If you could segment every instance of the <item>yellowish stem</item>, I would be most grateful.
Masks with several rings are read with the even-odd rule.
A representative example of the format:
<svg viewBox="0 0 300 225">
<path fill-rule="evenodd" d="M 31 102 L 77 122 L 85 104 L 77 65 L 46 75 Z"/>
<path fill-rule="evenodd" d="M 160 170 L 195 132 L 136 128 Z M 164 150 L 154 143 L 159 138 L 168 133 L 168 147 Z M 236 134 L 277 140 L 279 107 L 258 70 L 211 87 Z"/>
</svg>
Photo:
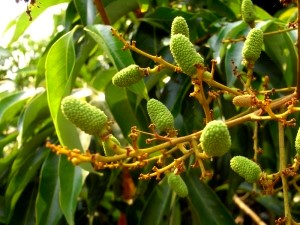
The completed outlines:
<svg viewBox="0 0 300 225">
<path fill-rule="evenodd" d="M 280 172 L 284 171 L 286 168 L 286 156 L 284 138 L 284 129 L 281 122 L 278 122 L 278 126 L 279 144 L 279 150 L 280 168 Z M 281 173 L 282 187 L 283 191 L 284 203 L 285 214 L 286 220 L 286 225 L 291 225 L 292 219 L 290 210 L 289 201 L 288 185 L 286 175 L 285 177 L 284 173 Z"/>
</svg>

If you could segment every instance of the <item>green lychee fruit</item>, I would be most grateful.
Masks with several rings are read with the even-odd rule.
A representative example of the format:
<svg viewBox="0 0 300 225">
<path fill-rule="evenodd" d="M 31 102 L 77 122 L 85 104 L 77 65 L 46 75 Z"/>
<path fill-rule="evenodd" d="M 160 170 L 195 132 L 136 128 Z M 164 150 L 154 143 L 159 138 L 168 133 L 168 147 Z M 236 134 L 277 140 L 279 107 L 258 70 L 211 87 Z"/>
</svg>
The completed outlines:
<svg viewBox="0 0 300 225">
<path fill-rule="evenodd" d="M 228 152 L 231 146 L 231 139 L 228 128 L 224 122 L 220 120 L 214 120 L 207 123 L 207 124 L 203 130 L 200 138 L 201 146 L 203 150 L 208 156 L 212 157 L 216 156 L 218 157 L 223 155 Z"/>
<path fill-rule="evenodd" d="M 261 169 L 256 163 L 249 159 L 243 156 L 234 156 L 230 161 L 230 165 L 233 171 L 234 171 L 246 180 L 247 182 L 252 183 L 258 181 L 262 173 L 262 171 Z"/>
<path fill-rule="evenodd" d="M 89 134 L 94 135 L 100 135 L 104 128 L 107 124 L 107 117 L 104 112 L 96 107 L 91 105 L 84 101 L 71 96 L 67 96 L 62 100 L 61 104 L 61 108 L 64 115 L 68 120 L 83 131 Z"/>
<path fill-rule="evenodd" d="M 200 54 L 196 52 L 196 51 L 193 45 L 187 37 L 182 34 L 176 34 L 171 36 L 170 45 L 170 49 L 175 61 L 185 74 L 192 77 L 197 74 L 197 72 L 196 65 L 200 65 L 204 63 L 204 60 Z"/>
<path fill-rule="evenodd" d="M 173 116 L 167 107 L 161 102 L 155 99 L 150 99 L 147 103 L 147 111 L 151 121 L 159 130 L 164 131 L 174 130 L 174 120 Z"/>
<path fill-rule="evenodd" d="M 144 77 L 144 74 L 142 70 L 137 65 L 133 64 L 121 70 L 114 75 L 112 79 L 112 83 L 116 86 L 121 87 L 127 87 L 138 82 L 139 81 Z"/>
<path fill-rule="evenodd" d="M 181 177 L 180 175 L 176 175 L 173 173 L 168 173 L 167 175 L 168 183 L 170 187 L 178 196 L 183 198 L 188 196 L 188 190 L 187 186 L 184 181 Z"/>
</svg>

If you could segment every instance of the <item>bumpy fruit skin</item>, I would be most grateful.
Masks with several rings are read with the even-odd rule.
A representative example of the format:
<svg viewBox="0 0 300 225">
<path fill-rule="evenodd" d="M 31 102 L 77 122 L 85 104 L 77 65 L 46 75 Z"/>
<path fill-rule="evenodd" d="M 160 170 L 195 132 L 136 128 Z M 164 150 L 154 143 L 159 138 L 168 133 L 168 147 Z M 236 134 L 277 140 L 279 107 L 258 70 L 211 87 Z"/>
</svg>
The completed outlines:
<svg viewBox="0 0 300 225">
<path fill-rule="evenodd" d="M 173 116 L 169 110 L 164 104 L 159 101 L 155 99 L 150 99 L 147 103 L 147 111 L 152 123 L 155 124 L 156 128 L 157 128 L 162 131 L 174 130 L 174 120 Z"/>
<path fill-rule="evenodd" d="M 184 73 L 190 76 L 197 74 L 197 71 L 195 65 L 198 64 L 203 64 L 204 61 L 202 57 L 199 53 L 197 53 L 193 45 L 189 40 L 189 38 L 188 38 L 182 34 L 176 34 L 171 36 L 170 45 L 170 49 L 173 56 L 175 60 L 178 65 L 182 70 Z"/>
<path fill-rule="evenodd" d="M 258 181 L 262 173 L 261 169 L 256 163 L 249 159 L 245 157 L 241 156 L 234 156 L 230 161 L 230 165 L 233 171 L 234 171 L 246 180 L 247 182 L 252 183 Z"/>
<path fill-rule="evenodd" d="M 252 96 L 249 94 L 245 94 L 247 95 L 243 95 L 235 96 L 232 101 L 235 106 L 244 107 L 250 107 L 252 104 Z"/>
<path fill-rule="evenodd" d="M 300 156 L 300 128 L 299 128 L 296 136 L 295 143 L 295 148 L 298 156 Z"/>
<path fill-rule="evenodd" d="M 185 183 L 181 177 L 179 176 L 181 175 L 176 175 L 173 173 L 169 173 L 168 175 L 167 173 L 168 183 L 170 187 L 178 196 L 183 198 L 188 196 L 188 189 Z"/>
<path fill-rule="evenodd" d="M 107 123 L 107 117 L 104 112 L 99 109 L 96 107 L 91 105 L 86 102 L 71 96 L 67 96 L 62 100 L 61 104 L 61 108 L 64 115 L 68 120 L 83 131 L 89 134 L 93 135 L 97 135 L 101 134 L 104 128 Z"/>
<path fill-rule="evenodd" d="M 172 23 L 171 30 L 171 36 L 175 35 L 176 34 L 182 34 L 188 38 L 189 38 L 189 28 L 186 21 L 183 17 L 179 16 L 175 17 Z"/>
<path fill-rule="evenodd" d="M 217 120 L 213 120 L 215 121 L 210 121 L 205 127 L 203 130 L 200 138 L 201 146 L 204 151 L 208 156 L 212 157 L 216 156 L 218 157 L 223 155 L 229 151 L 231 144 L 231 138 L 228 129 L 226 125 L 223 121 Z"/>
<path fill-rule="evenodd" d="M 243 58 L 249 63 L 254 63 L 260 56 L 263 43 L 263 31 L 260 29 L 255 28 L 251 29 L 247 36 L 247 37 L 242 50 Z"/>
<path fill-rule="evenodd" d="M 254 6 L 252 2 L 252 0 L 243 0 L 241 6 L 241 12 L 244 23 L 245 22 L 249 24 L 252 29 L 255 25 L 254 22 L 256 18 L 256 15 Z"/>
<path fill-rule="evenodd" d="M 136 83 L 143 78 L 144 74 L 143 74 L 142 70 L 140 70 L 139 66 L 133 64 L 121 70 L 114 75 L 112 79 L 112 83 L 116 86 L 121 87 L 126 87 Z"/>
</svg>

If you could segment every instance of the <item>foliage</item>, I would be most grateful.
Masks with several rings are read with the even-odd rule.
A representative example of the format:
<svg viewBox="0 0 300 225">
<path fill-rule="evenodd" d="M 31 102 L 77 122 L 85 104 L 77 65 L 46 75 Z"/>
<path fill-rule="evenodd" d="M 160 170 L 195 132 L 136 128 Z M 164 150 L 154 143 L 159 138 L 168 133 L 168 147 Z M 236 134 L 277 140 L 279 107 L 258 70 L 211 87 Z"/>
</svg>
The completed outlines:
<svg viewBox="0 0 300 225">
<path fill-rule="evenodd" d="M 256 18 L 254 26 L 264 32 L 262 52 L 256 62 L 243 62 L 242 50 L 250 28 L 242 19 L 239 0 L 172 1 L 128 0 L 101 1 L 83 0 L 41 0 L 40 2 L 30 1 L 26 12 L 8 25 L 16 27 L 8 48 L 1 48 L 0 119 L 0 224 L 150 224 L 154 225 L 171 224 L 253 224 L 293 224 L 300 221 L 298 176 L 299 158 L 294 150 L 299 118 L 297 103 L 299 91 L 297 72 L 297 21 L 297 6 L 291 4 L 271 16 L 265 9 L 255 6 Z M 65 118 L 61 110 L 61 100 L 69 94 L 84 99 L 104 111 L 108 117 L 112 135 L 98 137 L 85 134 Z M 198 75 L 190 77 L 182 73 L 175 63 L 169 47 L 172 20 L 179 15 L 188 23 L 190 40 L 204 59 L 204 65 L 196 65 Z M 206 123 L 214 119 L 224 120 L 229 128 L 232 144 L 229 152 L 220 157 L 211 158 L 200 151 L 199 138 Z M 58 16 L 56 27 L 63 26 L 63 30 L 56 29 L 49 40 L 34 44 L 29 37 L 23 35 L 31 23 L 30 19 L 35 20 L 47 9 L 64 2 L 67 6 L 63 16 Z M 147 113 L 147 101 L 152 98 L 160 100 L 173 114 L 176 131 L 167 134 L 157 132 Z M 237 155 L 242 155 L 258 163 L 263 171 L 259 183 L 249 184 L 230 169 L 230 159 Z M 133 64 L 139 65 L 146 77 L 127 87 L 113 86 L 112 79 L 115 73 Z M 188 197 L 178 198 L 168 184 L 165 174 L 173 171 L 181 176 L 188 189 Z M 247 96 L 247 105 L 236 105 L 231 102 L 234 96 Z M 105 157 L 103 145 L 116 151 L 117 155 Z M 202 75 L 209 70 L 209 76 Z M 54 154 L 51 149 L 60 155 Z"/>
</svg>

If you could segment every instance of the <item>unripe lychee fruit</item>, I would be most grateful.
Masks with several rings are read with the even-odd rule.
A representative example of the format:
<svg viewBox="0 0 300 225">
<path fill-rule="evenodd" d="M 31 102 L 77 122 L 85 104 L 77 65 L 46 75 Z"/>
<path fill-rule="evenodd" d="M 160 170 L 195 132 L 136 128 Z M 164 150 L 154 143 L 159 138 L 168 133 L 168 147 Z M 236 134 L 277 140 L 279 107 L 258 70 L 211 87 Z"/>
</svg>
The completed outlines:
<svg viewBox="0 0 300 225">
<path fill-rule="evenodd" d="M 137 65 L 133 64 L 121 70 L 114 75 L 112 79 L 112 83 L 116 86 L 121 87 L 126 87 L 136 83 L 144 77 L 144 74 L 142 70 Z"/>
<path fill-rule="evenodd" d="M 207 123 L 207 124 L 203 130 L 200 138 L 201 146 L 203 150 L 208 156 L 212 157 L 216 156 L 218 157 L 223 155 L 228 152 L 231 146 L 231 139 L 228 128 L 224 122 L 220 120 L 214 120 Z"/>
<path fill-rule="evenodd" d="M 61 108 L 64 115 L 68 120 L 83 131 L 89 134 L 94 135 L 100 135 L 107 123 L 107 117 L 104 112 L 96 107 L 91 105 L 84 101 L 73 97 L 71 96 L 67 96 L 62 100 L 61 104 Z"/>
<path fill-rule="evenodd" d="M 256 16 L 255 9 L 253 4 L 252 1 L 253 0 L 243 0 L 241 6 L 241 12 L 243 21 L 249 24 L 249 25 L 252 29 L 255 25 L 254 20 L 255 22 Z"/>
<path fill-rule="evenodd" d="M 179 16 L 175 17 L 172 23 L 171 30 L 171 36 L 175 35 L 176 34 L 182 34 L 188 38 L 189 38 L 189 28 L 186 21 L 183 17 Z"/>
<path fill-rule="evenodd" d="M 173 173 L 168 173 L 167 175 L 168 183 L 170 187 L 178 196 L 183 198 L 188 196 L 188 190 L 187 186 L 184 181 L 181 177 L 180 175 L 176 175 Z"/>
<path fill-rule="evenodd" d="M 247 37 L 242 50 L 243 58 L 249 63 L 254 63 L 260 56 L 263 43 L 263 31 L 260 29 L 255 28 L 251 29 L 247 36 Z"/>
<path fill-rule="evenodd" d="M 244 107 L 250 107 L 252 104 L 252 96 L 250 94 L 247 94 L 243 95 L 239 95 L 234 97 L 232 101 L 235 106 Z"/>
<path fill-rule="evenodd" d="M 197 73 L 196 65 L 200 65 L 204 63 L 204 61 L 202 57 L 199 53 L 197 53 L 193 45 L 187 37 L 182 34 L 176 34 L 171 36 L 170 45 L 170 49 L 175 61 L 182 70 L 183 72 L 184 73 L 190 76 L 196 75 Z"/>
<path fill-rule="evenodd" d="M 164 104 L 159 101 L 155 99 L 150 99 L 147 103 L 147 111 L 151 121 L 156 127 L 157 128 L 162 131 L 174 130 L 174 120 L 173 116 L 169 110 Z"/>
<path fill-rule="evenodd" d="M 234 171 L 246 180 L 247 182 L 252 183 L 258 181 L 262 173 L 261 169 L 256 163 L 249 159 L 245 157 L 241 156 L 234 156 L 230 161 L 230 165 L 233 171 Z"/>
<path fill-rule="evenodd" d="M 300 156 L 300 128 L 299 128 L 296 136 L 295 143 L 295 148 L 298 156 Z"/>
</svg>

